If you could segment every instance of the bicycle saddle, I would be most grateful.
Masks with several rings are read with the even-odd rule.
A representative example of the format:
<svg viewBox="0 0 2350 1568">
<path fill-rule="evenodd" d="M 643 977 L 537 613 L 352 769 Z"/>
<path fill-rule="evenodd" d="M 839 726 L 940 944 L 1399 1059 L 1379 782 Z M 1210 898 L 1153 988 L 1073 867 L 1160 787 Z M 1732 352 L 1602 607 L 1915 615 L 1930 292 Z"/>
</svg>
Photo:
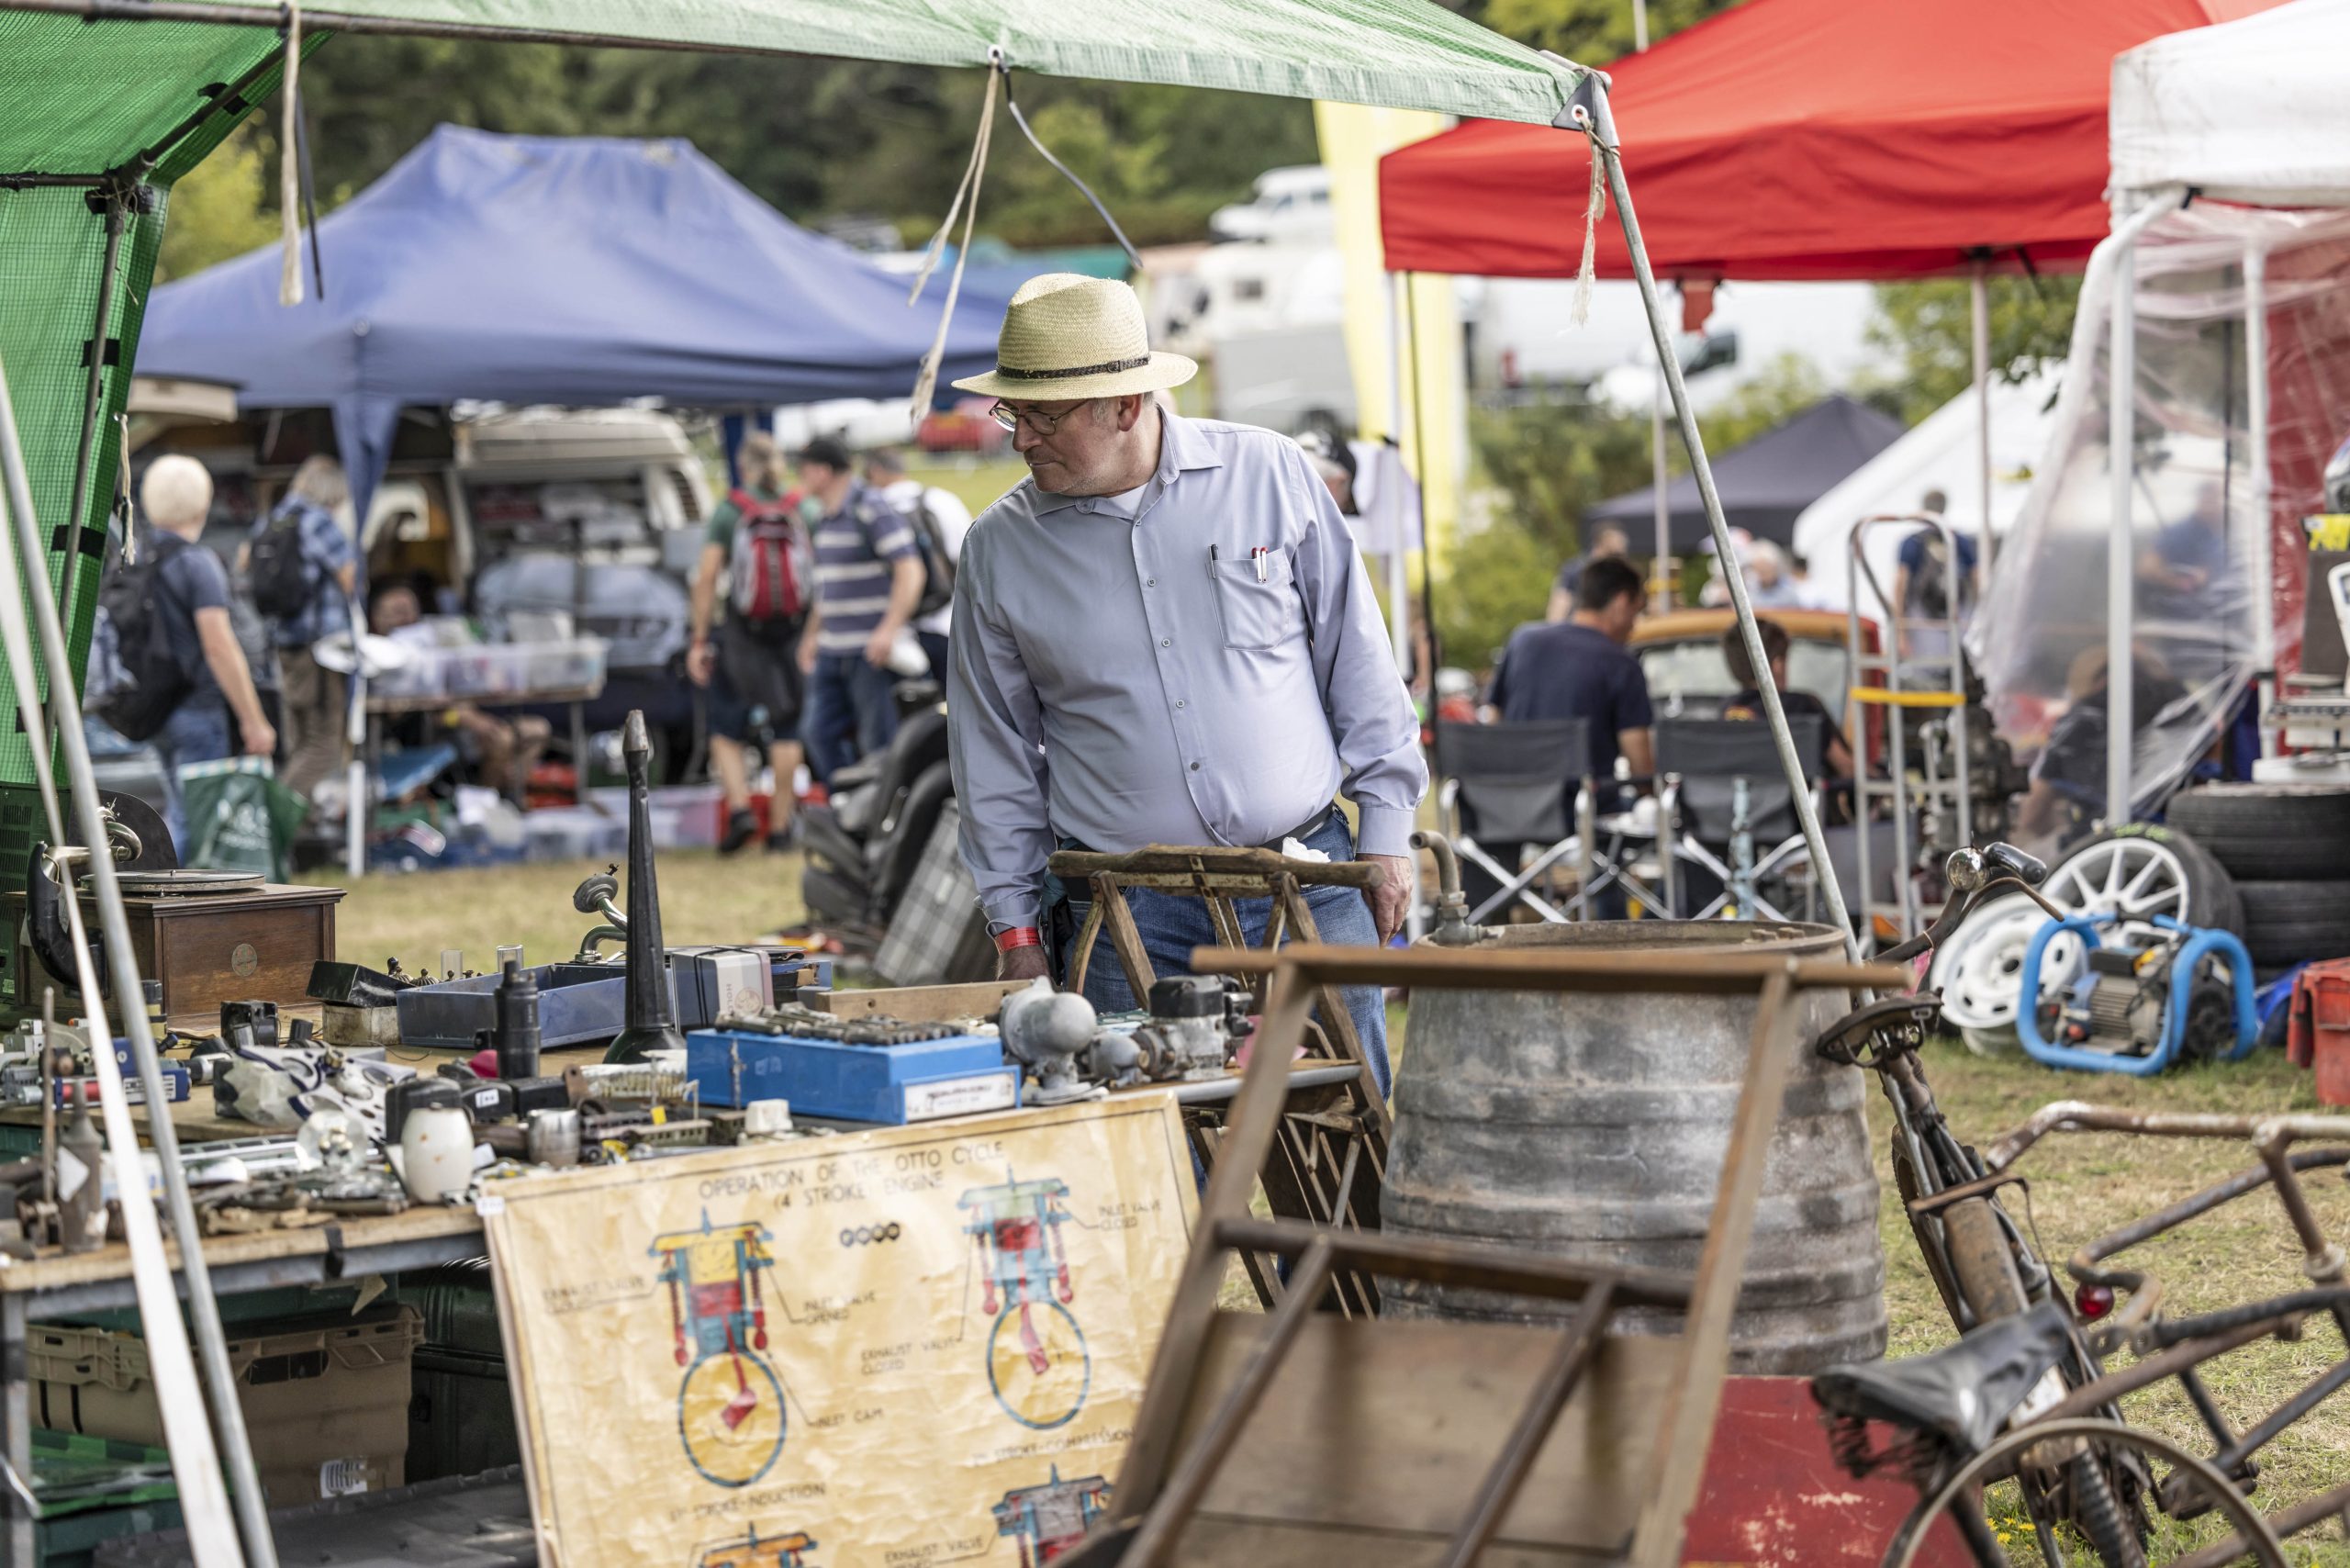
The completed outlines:
<svg viewBox="0 0 2350 1568">
<path fill-rule="evenodd" d="M 1913 1047 L 1942 1027 L 1942 1004 L 1940 992 L 1886 997 L 1854 1011 L 1821 1033 L 1812 1043 L 1812 1050 L 1822 1058 L 1844 1065 L 1873 1065 L 1878 1054 L 1875 1037 L 1881 1034 L 1893 1036 L 1898 1044 Z"/>
<path fill-rule="evenodd" d="M 1857 1364 L 1827 1372 L 1811 1380 L 1814 1399 L 1831 1414 L 1885 1421 L 1903 1428 L 1937 1435 L 1964 1452 L 1984 1449 L 2045 1372 L 2061 1362 L 2069 1349 L 2066 1320 L 2061 1305 L 2048 1300 L 2021 1314 L 1979 1327 L 1951 1346 L 1924 1355 Z"/>
</svg>

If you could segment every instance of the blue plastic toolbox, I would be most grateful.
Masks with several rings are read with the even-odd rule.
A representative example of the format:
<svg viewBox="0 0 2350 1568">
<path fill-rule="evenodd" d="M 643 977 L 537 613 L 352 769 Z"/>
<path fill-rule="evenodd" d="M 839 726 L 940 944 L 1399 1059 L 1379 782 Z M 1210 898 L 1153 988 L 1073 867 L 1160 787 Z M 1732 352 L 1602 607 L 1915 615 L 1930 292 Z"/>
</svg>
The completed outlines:
<svg viewBox="0 0 2350 1568">
<path fill-rule="evenodd" d="M 688 1070 L 704 1104 L 737 1107 L 755 1100 L 779 1099 L 789 1102 L 795 1115 L 896 1125 L 1019 1106 L 1021 1071 L 1005 1063 L 998 1039 L 966 1035 L 900 1045 L 848 1045 L 832 1041 L 745 1031 L 701 1030 L 688 1036 Z"/>
</svg>

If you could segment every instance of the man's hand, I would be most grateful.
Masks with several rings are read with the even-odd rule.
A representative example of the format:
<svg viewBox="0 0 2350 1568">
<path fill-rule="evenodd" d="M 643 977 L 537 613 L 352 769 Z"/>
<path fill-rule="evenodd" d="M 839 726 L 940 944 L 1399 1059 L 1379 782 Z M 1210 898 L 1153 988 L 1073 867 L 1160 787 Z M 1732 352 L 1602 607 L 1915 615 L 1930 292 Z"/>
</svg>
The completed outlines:
<svg viewBox="0 0 2350 1568">
<path fill-rule="evenodd" d="M 802 637 L 798 648 L 797 660 L 800 668 L 803 674 L 812 676 L 816 669 L 818 659 L 818 648 L 816 640 L 812 633 Z"/>
<path fill-rule="evenodd" d="M 714 648 L 705 640 L 698 640 L 688 648 L 687 668 L 689 678 L 695 685 L 704 687 L 710 686 L 714 667 Z"/>
<path fill-rule="evenodd" d="M 1379 942 L 1383 947 L 1405 924 L 1410 904 L 1417 890 L 1417 867 L 1409 857 L 1364 854 L 1357 856 L 1360 861 L 1381 867 L 1385 874 L 1382 885 L 1364 893 L 1371 911 Z"/>
<path fill-rule="evenodd" d="M 258 717 L 250 722 L 240 720 L 237 724 L 241 736 L 243 755 L 266 757 L 273 756 L 276 745 L 276 735 L 273 727 L 263 719 Z"/>
<path fill-rule="evenodd" d="M 1046 977 L 1049 972 L 1046 950 L 1042 946 L 1032 944 L 1015 947 L 999 954 L 997 964 L 997 978 L 1003 980 L 1028 980 Z"/>
<path fill-rule="evenodd" d="M 865 648 L 864 656 L 868 665 L 878 668 L 887 666 L 894 648 L 898 630 L 885 622 L 875 629 Z"/>
</svg>

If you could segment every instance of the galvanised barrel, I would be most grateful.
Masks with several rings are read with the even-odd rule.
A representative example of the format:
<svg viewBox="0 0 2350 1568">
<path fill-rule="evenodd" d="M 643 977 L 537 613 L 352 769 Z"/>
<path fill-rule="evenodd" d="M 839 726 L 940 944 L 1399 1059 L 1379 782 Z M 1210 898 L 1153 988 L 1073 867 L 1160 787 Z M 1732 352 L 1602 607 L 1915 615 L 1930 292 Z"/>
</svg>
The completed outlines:
<svg viewBox="0 0 2350 1568">
<path fill-rule="evenodd" d="M 1750 1047 L 1757 1003 L 1753 997 L 1420 990 L 1414 991 L 1393 1101 L 1394 1126 L 1382 1211 L 1388 1231 L 1493 1244 L 1572 1260 L 1695 1272 L 1705 1238 Z M 1887 1337 L 1876 1186 L 1864 1117 L 1864 1074 L 1816 1058 L 1807 1042 L 1852 1004 L 1841 991 L 1796 991 L 1797 1056 L 1771 1148 L 1732 1338 L 1734 1369 L 1751 1373 L 1802 1373 L 1881 1355 Z M 1729 950 L 1836 959 L 1844 948 L 1832 928 L 1797 924 L 1631 921 L 1497 927 L 1493 941 L 1505 949 L 1678 956 L 1695 966 Z M 1382 1286 L 1387 1315 L 1562 1324 L 1572 1305 L 1395 1280 Z M 1621 1313 L 1616 1322 L 1634 1331 L 1679 1332 L 1677 1313 Z"/>
</svg>

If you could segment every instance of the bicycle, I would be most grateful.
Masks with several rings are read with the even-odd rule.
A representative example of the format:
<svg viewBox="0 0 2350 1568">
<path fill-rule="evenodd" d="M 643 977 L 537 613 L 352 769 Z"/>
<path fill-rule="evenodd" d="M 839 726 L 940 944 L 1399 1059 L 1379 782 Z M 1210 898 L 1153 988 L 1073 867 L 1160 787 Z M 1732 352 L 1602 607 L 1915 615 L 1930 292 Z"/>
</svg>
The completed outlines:
<svg viewBox="0 0 2350 1568">
<path fill-rule="evenodd" d="M 2063 1101 L 1989 1145 L 1983 1161 L 2001 1175 L 2052 1132 L 2102 1132 L 2172 1137 L 2248 1137 L 2261 1164 L 2091 1241 L 2066 1261 L 2087 1347 L 2096 1355 L 2129 1349 L 2136 1361 L 2050 1402 L 2040 1387 L 2070 1334 L 2059 1304 L 2042 1304 L 2022 1316 L 1993 1322 L 1930 1355 L 1833 1371 L 1813 1382 L 1840 1462 L 1855 1476 L 1897 1468 L 1919 1488 L 1922 1501 L 1897 1534 L 1885 1562 L 1898 1568 L 1913 1560 L 1933 1519 L 1949 1515 L 1978 1562 L 2004 1562 L 1975 1496 L 1980 1485 L 2059 1442 L 2103 1454 L 2168 1460 L 2173 1471 L 2147 1494 L 2167 1518 L 2186 1521 L 2217 1510 L 2235 1528 L 2228 1540 L 2190 1551 L 2170 1568 L 2213 1568 L 2245 1557 L 2282 1565 L 2281 1540 L 2350 1510 L 2350 1484 L 2302 1501 L 2268 1518 L 2251 1507 L 2261 1449 L 2350 1381 L 2350 1355 L 2326 1368 L 2255 1423 L 2239 1432 L 2218 1407 L 2200 1372 L 2205 1364 L 2266 1338 L 2299 1338 L 2308 1318 L 2322 1315 L 2350 1332 L 2350 1292 L 2342 1249 L 2322 1234 L 2300 1182 L 2304 1172 L 2350 1165 L 2350 1118 L 2317 1115 L 2236 1116 L 2129 1112 Z M 2113 1266 L 2120 1255 L 2264 1187 L 2274 1189 L 2301 1248 L 2310 1288 L 2185 1318 L 2165 1316 L 2163 1283 L 2148 1271 Z M 2208 1459 L 2125 1423 L 2087 1416 L 2133 1392 L 2176 1379 L 2216 1445 Z M 1871 1447 L 1863 1422 L 1886 1421 L 1907 1435 L 1882 1449 Z M 2329 1146 L 2295 1151 L 2292 1144 L 2315 1140 Z"/>
<path fill-rule="evenodd" d="M 2009 1182 L 1951 1131 L 1917 1055 L 1926 1040 L 1943 1032 L 1939 992 L 1919 991 L 1867 1002 L 1819 1035 L 1812 1047 L 1830 1060 L 1874 1071 L 1893 1112 L 1892 1161 L 1897 1187 L 1920 1252 L 1953 1325 L 1961 1334 L 2039 1311 L 2062 1329 L 2059 1348 L 2024 1391 L 2044 1406 L 2096 1382 L 2104 1372 L 2048 1268 L 1997 1195 Z M 2106 1568 L 2142 1568 L 2147 1473 L 2142 1462 L 2109 1448 L 2082 1444 L 2046 1450 L 2015 1470 L 2031 1523 L 2051 1562 L 2059 1561 L 2053 1528 L 2067 1521 L 2086 1533 Z M 2061 918 L 2033 890 L 2047 876 L 2046 865 L 2009 845 L 1996 843 L 1986 849 L 1955 851 L 1943 865 L 1951 896 L 1927 931 L 1878 955 L 1881 962 L 1914 962 L 1948 938 L 1982 902 L 2005 891 L 2022 891 Z M 2119 1411 L 2100 1405 L 2097 1414 L 2118 1424 Z"/>
</svg>

